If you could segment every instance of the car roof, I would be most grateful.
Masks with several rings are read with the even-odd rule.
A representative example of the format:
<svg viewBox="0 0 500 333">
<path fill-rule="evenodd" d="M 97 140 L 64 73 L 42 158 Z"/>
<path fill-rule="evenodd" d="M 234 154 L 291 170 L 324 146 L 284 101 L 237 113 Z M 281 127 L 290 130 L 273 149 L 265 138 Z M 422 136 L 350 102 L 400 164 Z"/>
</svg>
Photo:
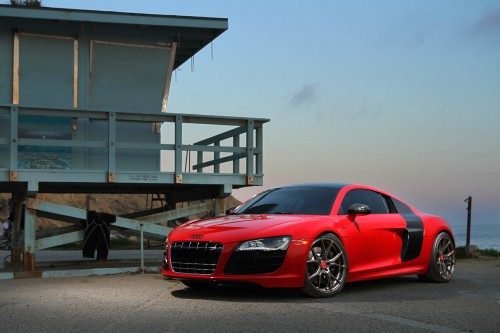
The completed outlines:
<svg viewBox="0 0 500 333">
<path fill-rule="evenodd" d="M 281 186 L 281 188 L 294 187 L 326 187 L 340 189 L 353 184 L 344 183 L 328 182 L 319 182 L 317 183 L 308 183 L 294 184 Z"/>
</svg>

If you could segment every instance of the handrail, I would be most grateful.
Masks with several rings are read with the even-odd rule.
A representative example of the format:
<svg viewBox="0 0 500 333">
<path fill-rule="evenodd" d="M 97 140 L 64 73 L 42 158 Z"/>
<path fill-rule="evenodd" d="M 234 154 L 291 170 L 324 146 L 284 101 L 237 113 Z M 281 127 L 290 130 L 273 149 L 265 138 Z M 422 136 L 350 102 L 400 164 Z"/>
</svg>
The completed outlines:
<svg viewBox="0 0 500 333">
<path fill-rule="evenodd" d="M 225 116 L 219 116 L 196 114 L 162 113 L 163 112 L 153 113 L 143 113 L 128 111 L 113 111 L 101 109 L 94 109 L 50 108 L 9 104 L 0 104 L 0 114 L 9 114 L 12 108 L 18 108 L 22 114 L 29 115 L 57 116 L 64 117 L 88 118 L 97 119 L 107 119 L 109 113 L 115 113 L 118 120 L 164 122 L 175 122 L 176 117 L 182 117 L 185 123 L 213 125 L 231 125 L 240 126 L 245 125 L 249 119 L 260 125 L 268 122 L 271 120 L 264 118 L 241 117 Z"/>
<path fill-rule="evenodd" d="M 183 166 L 183 153 L 197 152 L 197 158 L 191 167 L 197 174 L 206 172 L 205 168 L 213 166 L 213 174 L 219 174 L 221 164 L 232 162 L 232 174 L 240 175 L 240 160 L 246 160 L 246 170 L 245 174 L 248 180 L 247 185 L 252 185 L 253 175 L 263 175 L 262 164 L 263 145 L 262 136 L 262 126 L 269 119 L 189 114 L 155 113 L 147 113 L 121 112 L 90 109 L 75 109 L 49 108 L 4 104 L 0 104 L 0 115 L 7 115 L 10 119 L 10 135 L 0 132 L 0 145 L 10 145 L 10 150 L 8 167 L 11 180 L 17 180 L 16 171 L 37 170 L 41 169 L 18 169 L 19 146 L 57 147 L 84 148 L 102 148 L 107 150 L 108 172 L 108 182 L 114 182 L 117 165 L 117 149 L 142 149 L 174 152 L 174 167 L 175 183 L 182 183 L 182 175 L 192 173 Z M 107 123 L 107 135 L 101 140 L 61 139 L 23 138 L 19 132 L 20 115 L 30 115 L 76 119 L 90 119 L 101 120 Z M 144 123 L 173 123 L 175 128 L 174 139 L 172 143 L 147 143 L 132 141 L 117 141 L 118 123 L 125 121 Z M 191 144 L 182 143 L 184 124 L 193 124 L 237 126 L 228 130 Z M 221 145 L 222 141 L 233 139 L 232 145 Z M 245 144 L 240 147 L 240 135 L 245 135 Z M 204 160 L 206 153 L 214 154 L 212 159 Z M 50 170 L 55 172 L 65 170 Z M 221 153 L 228 155 L 221 157 Z"/>
<path fill-rule="evenodd" d="M 236 128 L 220 134 L 211 137 L 194 143 L 194 145 L 207 145 L 214 144 L 223 140 L 245 133 L 247 129 L 245 127 L 241 126 L 241 127 Z"/>
</svg>

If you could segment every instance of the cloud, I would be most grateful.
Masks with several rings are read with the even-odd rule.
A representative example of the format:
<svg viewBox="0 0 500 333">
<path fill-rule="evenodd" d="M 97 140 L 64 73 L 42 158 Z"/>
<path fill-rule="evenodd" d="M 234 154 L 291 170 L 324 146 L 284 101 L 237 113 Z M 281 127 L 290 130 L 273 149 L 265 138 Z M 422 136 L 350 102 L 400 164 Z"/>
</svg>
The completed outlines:
<svg viewBox="0 0 500 333">
<path fill-rule="evenodd" d="M 430 33 L 426 30 L 422 30 L 418 32 L 411 38 L 410 38 L 406 44 L 408 46 L 414 47 L 416 48 L 420 47 L 426 43 L 429 38 Z"/>
<path fill-rule="evenodd" d="M 500 34 L 500 10 L 494 10 L 496 11 L 491 11 L 485 14 L 471 27 L 470 32 L 475 35 L 480 35 L 492 33 L 496 33 Z"/>
<path fill-rule="evenodd" d="M 294 93 L 291 98 L 290 101 L 290 105 L 294 106 L 295 107 L 301 106 L 305 104 L 309 105 L 313 102 L 314 102 L 317 96 L 318 84 L 304 84 L 301 88 L 301 89 Z"/>
</svg>

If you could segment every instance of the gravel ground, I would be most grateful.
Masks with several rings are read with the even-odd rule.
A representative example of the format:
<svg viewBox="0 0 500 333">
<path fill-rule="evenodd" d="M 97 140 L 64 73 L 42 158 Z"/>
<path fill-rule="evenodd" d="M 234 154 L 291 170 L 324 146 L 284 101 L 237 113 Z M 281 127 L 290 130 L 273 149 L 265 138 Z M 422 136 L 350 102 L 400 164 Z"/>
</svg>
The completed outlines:
<svg viewBox="0 0 500 333">
<path fill-rule="evenodd" d="M 448 284 L 421 283 L 413 276 L 347 284 L 341 293 L 331 299 L 317 299 L 305 298 L 296 290 L 265 289 L 257 287 L 220 286 L 212 290 L 202 291 L 186 288 L 181 282 L 166 280 L 159 274 L 125 274 L 121 275 L 39 279 L 0 280 L 0 327 L 3 332 L 24 332 L 28 331 L 49 332 L 188 332 L 196 331 L 215 332 L 282 332 L 382 331 L 387 332 L 498 332 L 500 325 L 500 260 L 459 260 L 456 277 Z"/>
</svg>

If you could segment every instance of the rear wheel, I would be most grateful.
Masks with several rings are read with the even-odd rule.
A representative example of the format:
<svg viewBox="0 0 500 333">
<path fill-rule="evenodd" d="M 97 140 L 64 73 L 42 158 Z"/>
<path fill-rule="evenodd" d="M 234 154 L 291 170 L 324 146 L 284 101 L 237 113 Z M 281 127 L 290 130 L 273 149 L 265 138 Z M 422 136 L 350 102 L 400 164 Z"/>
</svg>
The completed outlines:
<svg viewBox="0 0 500 333">
<path fill-rule="evenodd" d="M 340 239 L 332 234 L 326 234 L 317 238 L 312 244 L 309 251 L 306 263 L 306 275 L 303 289 L 303 293 L 312 297 L 330 297 L 341 291 L 345 284 L 348 268 L 346 251 Z"/>
<path fill-rule="evenodd" d="M 455 253 L 455 246 L 453 240 L 449 234 L 442 231 L 434 240 L 429 266 L 427 273 L 422 275 L 418 275 L 419 279 L 423 281 L 438 282 L 442 283 L 450 281 L 454 275 L 456 258 Z"/>
</svg>

